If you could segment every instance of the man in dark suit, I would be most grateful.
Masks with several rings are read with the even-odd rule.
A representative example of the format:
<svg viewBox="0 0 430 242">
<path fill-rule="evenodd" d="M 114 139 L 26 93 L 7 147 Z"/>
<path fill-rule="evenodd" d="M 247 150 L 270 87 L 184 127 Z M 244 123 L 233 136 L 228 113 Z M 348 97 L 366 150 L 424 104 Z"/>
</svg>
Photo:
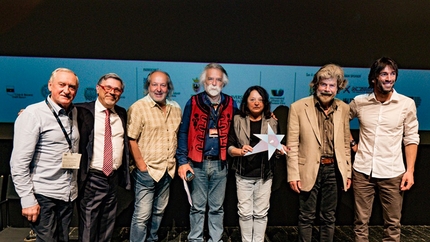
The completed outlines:
<svg viewBox="0 0 430 242">
<path fill-rule="evenodd" d="M 109 73 L 101 77 L 98 82 L 96 88 L 98 96 L 97 100 L 93 102 L 77 104 L 78 110 L 78 122 L 81 139 L 79 149 L 82 154 L 79 175 L 79 195 L 78 199 L 79 215 L 79 241 L 111 241 L 112 235 L 114 228 L 117 205 L 117 189 L 119 184 L 126 189 L 130 189 L 129 161 L 129 149 L 126 129 L 127 119 L 127 114 L 125 109 L 116 105 L 119 100 L 124 88 L 123 81 L 117 74 Z"/>
</svg>

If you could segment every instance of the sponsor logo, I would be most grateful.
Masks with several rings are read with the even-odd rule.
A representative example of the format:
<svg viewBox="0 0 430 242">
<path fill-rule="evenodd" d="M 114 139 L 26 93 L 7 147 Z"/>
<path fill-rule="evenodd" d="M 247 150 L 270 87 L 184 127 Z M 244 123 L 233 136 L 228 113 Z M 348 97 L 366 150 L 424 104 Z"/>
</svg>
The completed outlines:
<svg viewBox="0 0 430 242">
<path fill-rule="evenodd" d="M 97 98 L 97 92 L 95 88 L 91 87 L 84 89 L 84 97 L 86 101 L 95 101 Z"/>
<path fill-rule="evenodd" d="M 50 92 L 48 86 L 48 84 L 46 84 L 42 86 L 41 91 L 41 95 L 45 98 L 49 96 Z"/>
<path fill-rule="evenodd" d="M 15 87 L 13 86 L 6 86 L 6 93 L 13 98 L 18 98 L 20 99 L 24 98 L 31 97 L 34 95 L 31 93 L 16 93 L 15 91 Z"/>
<path fill-rule="evenodd" d="M 243 95 L 231 95 L 231 96 L 237 104 L 240 104 L 243 97 Z"/>
<path fill-rule="evenodd" d="M 273 105 L 284 105 L 285 103 L 284 96 L 283 98 L 284 93 L 284 89 L 273 89 L 272 88 L 271 93 L 273 97 L 270 97 L 270 103 Z"/>
<path fill-rule="evenodd" d="M 355 93 L 360 94 L 369 93 L 373 92 L 373 88 L 372 88 L 365 86 L 351 86 L 353 87 L 348 86 L 348 93 Z M 352 89 L 349 89 L 350 88 Z"/>
<path fill-rule="evenodd" d="M 200 86 L 199 79 L 197 78 L 193 78 L 192 80 L 193 82 L 192 87 L 195 93 L 199 92 L 200 88 Z"/>
<path fill-rule="evenodd" d="M 272 95 L 276 97 L 278 97 L 283 96 L 284 92 L 284 90 L 282 89 L 277 89 L 279 90 L 272 89 L 271 92 Z"/>
</svg>

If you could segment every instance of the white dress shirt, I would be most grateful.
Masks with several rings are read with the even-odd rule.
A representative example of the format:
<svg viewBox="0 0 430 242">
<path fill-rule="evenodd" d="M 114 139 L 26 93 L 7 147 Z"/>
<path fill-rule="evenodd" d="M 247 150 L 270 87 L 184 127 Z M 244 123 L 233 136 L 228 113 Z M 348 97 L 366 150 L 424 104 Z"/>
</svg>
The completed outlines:
<svg viewBox="0 0 430 242">
<path fill-rule="evenodd" d="M 105 112 L 106 108 L 97 99 L 95 103 L 94 141 L 93 155 L 90 166 L 91 169 L 103 170 L 104 150 L 105 121 L 106 114 Z M 122 162 L 122 158 L 124 146 L 124 131 L 122 122 L 120 118 L 113 108 L 111 109 L 110 120 L 112 136 L 113 158 L 113 170 L 117 170 L 121 166 Z"/>
<path fill-rule="evenodd" d="M 415 144 L 419 144 L 418 123 L 415 104 L 412 99 L 398 93 L 394 90 L 390 100 L 382 103 L 376 99 L 374 93 L 356 96 L 350 103 L 350 119 L 357 117 L 359 121 L 360 126 L 358 150 L 355 156 L 355 160 L 352 167 L 357 171 L 376 178 L 392 178 L 400 175 L 405 172 L 405 166 L 403 161 L 402 148 L 402 139 L 404 145 Z"/>
</svg>

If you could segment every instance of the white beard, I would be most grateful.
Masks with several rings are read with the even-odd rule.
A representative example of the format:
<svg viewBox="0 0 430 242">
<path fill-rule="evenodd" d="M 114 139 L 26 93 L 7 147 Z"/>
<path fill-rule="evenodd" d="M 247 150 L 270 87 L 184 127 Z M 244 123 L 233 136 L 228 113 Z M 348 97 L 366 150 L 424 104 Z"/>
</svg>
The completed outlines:
<svg viewBox="0 0 430 242">
<path fill-rule="evenodd" d="M 221 88 L 217 86 L 206 86 L 205 89 L 206 93 L 207 92 L 209 96 L 214 97 L 218 96 L 220 94 L 221 90 Z"/>
</svg>

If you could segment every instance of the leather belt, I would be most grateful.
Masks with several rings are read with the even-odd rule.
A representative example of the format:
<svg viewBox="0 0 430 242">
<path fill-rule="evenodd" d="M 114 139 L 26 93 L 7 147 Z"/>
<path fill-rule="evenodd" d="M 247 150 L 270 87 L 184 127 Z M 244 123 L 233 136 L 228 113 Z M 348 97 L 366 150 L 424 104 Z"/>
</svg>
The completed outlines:
<svg viewBox="0 0 430 242">
<path fill-rule="evenodd" d="M 114 177 L 112 176 L 116 175 L 116 170 L 113 170 L 111 174 L 108 176 L 107 176 L 103 173 L 104 172 L 96 169 L 90 168 L 89 171 L 89 173 L 93 173 L 99 175 L 99 176 L 108 177 Z"/>
<path fill-rule="evenodd" d="M 215 156 L 207 155 L 209 156 L 204 156 L 204 160 L 219 160 L 219 156 Z"/>
<path fill-rule="evenodd" d="M 321 164 L 326 165 L 333 164 L 335 160 L 333 157 L 321 157 L 320 162 Z"/>
</svg>

